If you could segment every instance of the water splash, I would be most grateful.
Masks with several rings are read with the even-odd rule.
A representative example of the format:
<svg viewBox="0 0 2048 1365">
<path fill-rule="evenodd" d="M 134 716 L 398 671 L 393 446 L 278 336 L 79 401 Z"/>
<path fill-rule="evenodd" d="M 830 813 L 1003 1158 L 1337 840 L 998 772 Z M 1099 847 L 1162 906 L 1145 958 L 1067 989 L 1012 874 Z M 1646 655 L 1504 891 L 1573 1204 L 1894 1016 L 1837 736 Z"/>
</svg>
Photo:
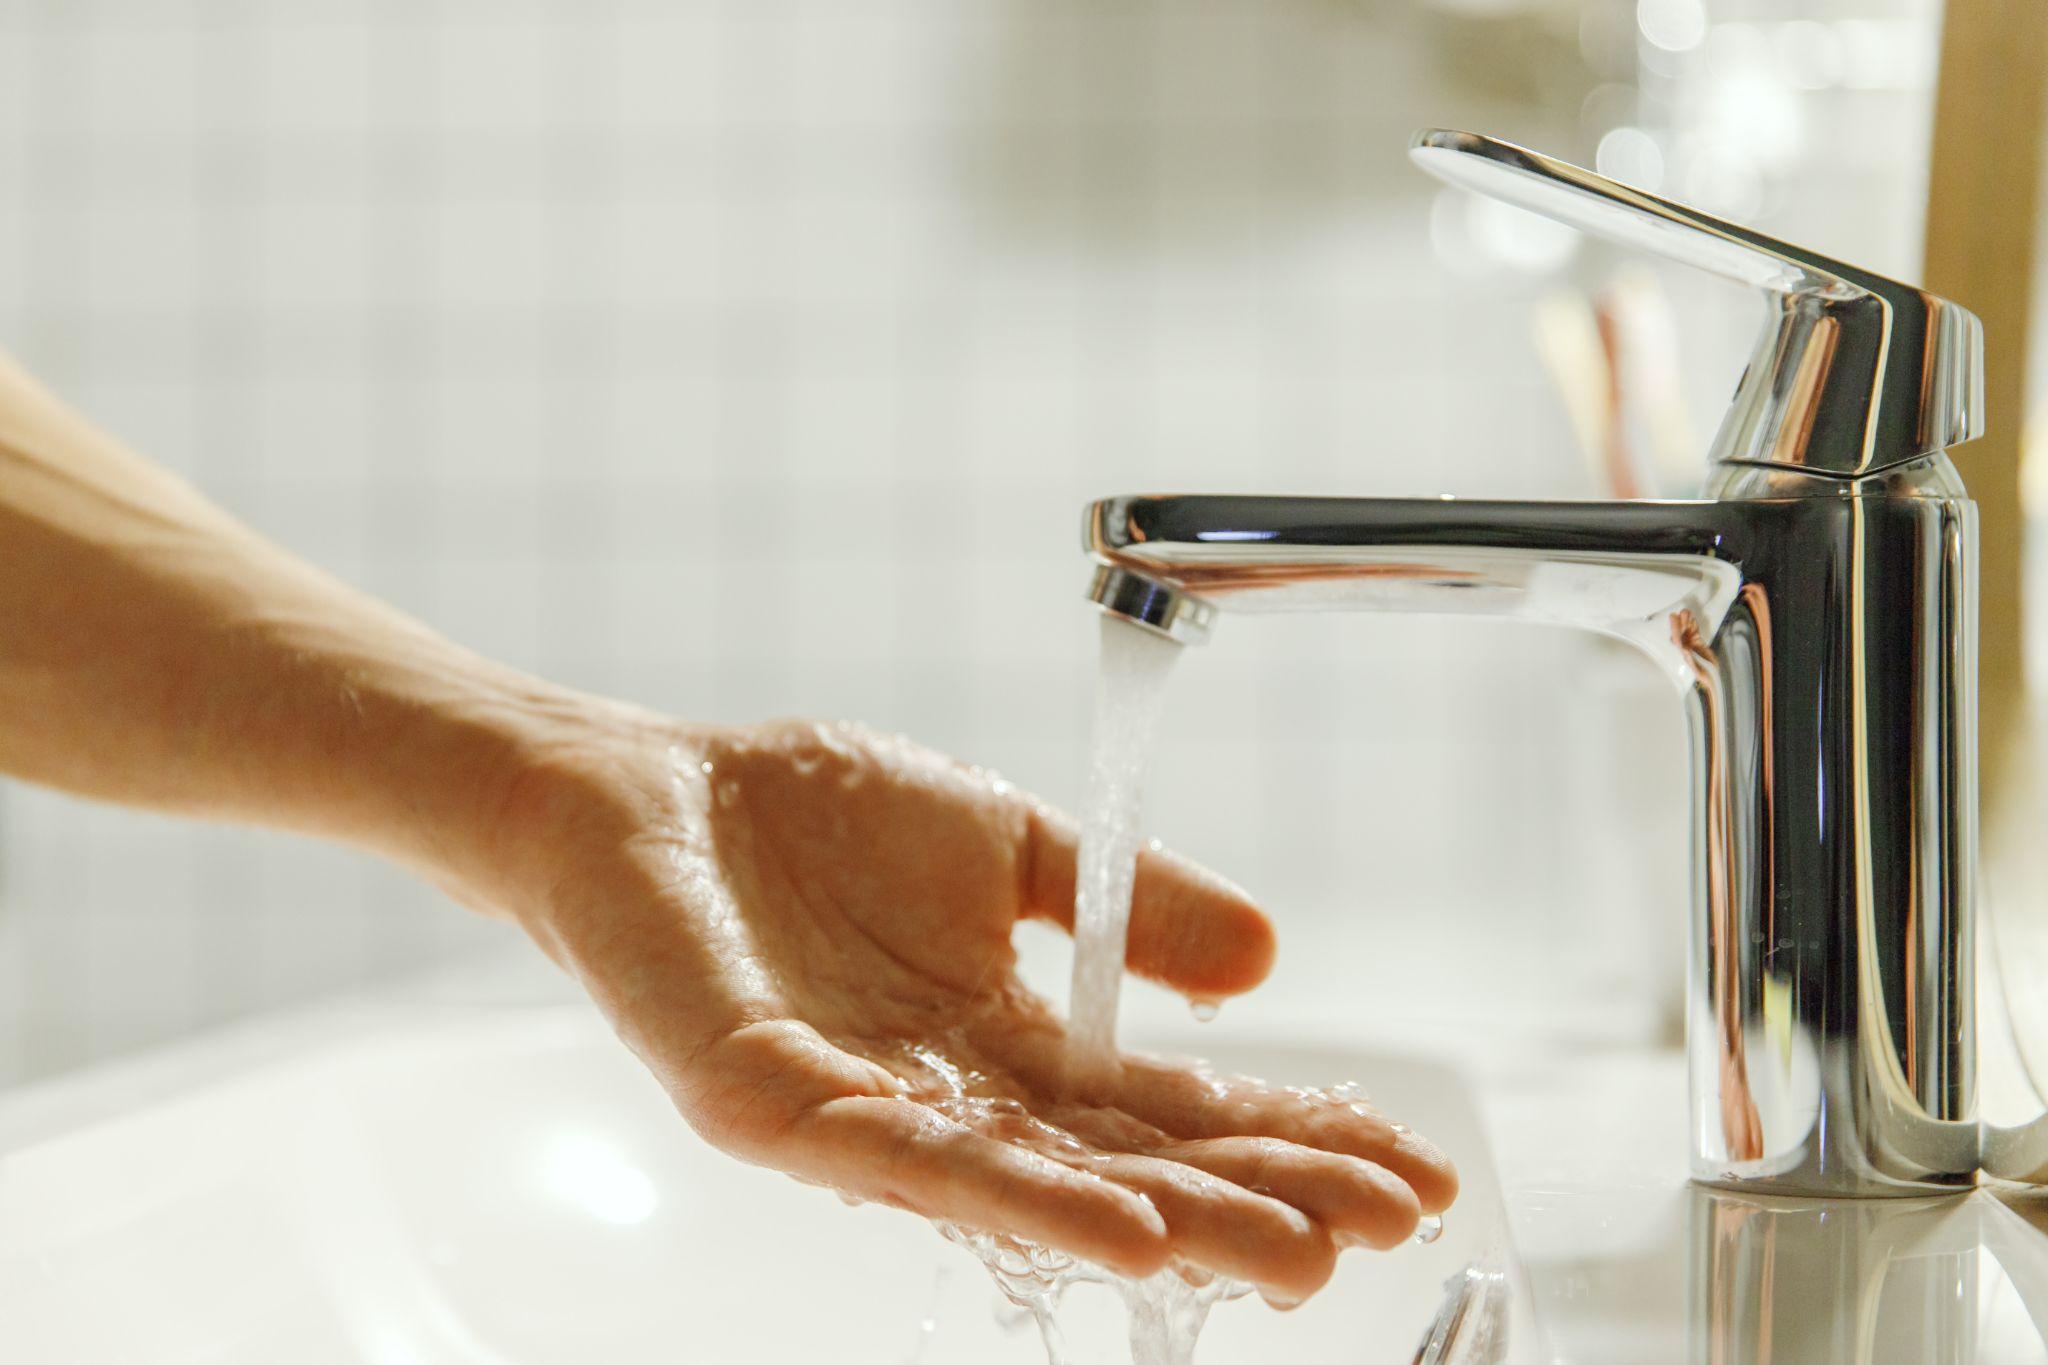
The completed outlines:
<svg viewBox="0 0 2048 1365">
<path fill-rule="evenodd" d="M 1132 1365 L 1192 1365 L 1196 1342 L 1213 1304 L 1249 1294 L 1252 1286 L 1185 1266 L 1170 1266 L 1142 1280 L 1122 1276 L 1071 1256 L 1014 1237 L 978 1232 L 943 1223 L 937 1225 L 942 1234 L 980 1259 L 1006 1301 L 1036 1324 L 1047 1353 L 1048 1365 L 1072 1365 L 1057 1317 L 1059 1302 L 1071 1285 L 1096 1282 L 1112 1288 L 1123 1299 L 1128 1317 Z"/>
</svg>

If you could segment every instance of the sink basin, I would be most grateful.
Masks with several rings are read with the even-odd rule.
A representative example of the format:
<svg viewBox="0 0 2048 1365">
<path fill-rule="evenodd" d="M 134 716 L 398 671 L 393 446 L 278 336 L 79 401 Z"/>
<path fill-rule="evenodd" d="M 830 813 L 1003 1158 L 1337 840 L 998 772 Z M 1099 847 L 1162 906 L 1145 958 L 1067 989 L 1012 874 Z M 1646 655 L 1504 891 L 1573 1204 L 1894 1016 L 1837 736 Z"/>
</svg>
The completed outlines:
<svg viewBox="0 0 2048 1365">
<path fill-rule="evenodd" d="M 651 1080 L 585 1005 L 447 1010 L 347 1029 L 77 1123 L 47 1124 L 27 1137 L 0 1122 L 0 1357 L 88 1365 L 374 1362 L 378 1365 L 635 1365 L 639 1362 L 1040 1362 L 1045 1355 L 1029 1323 L 1005 1322 L 983 1268 L 915 1217 L 876 1207 L 845 1208 L 831 1194 L 725 1158 L 688 1133 Z M 1136 1040 L 1293 1083 L 1352 1081 L 1450 1150 L 1465 1187 L 1439 1241 L 1382 1254 L 1348 1252 L 1333 1283 L 1306 1307 L 1283 1315 L 1253 1299 L 1217 1307 L 1198 1353 L 1201 1361 L 1412 1361 L 1452 1278 L 1477 1259 L 1503 1256 L 1507 1226 L 1478 1114 L 1466 1089 L 1437 1064 L 1319 1047 L 1231 1050 L 1216 1032 Z M 1122 1308 L 1106 1289 L 1075 1289 L 1066 1316 L 1078 1361 L 1121 1360 Z"/>
<path fill-rule="evenodd" d="M 414 993 L 255 1025 L 0 1099 L 0 1360 L 73 1365 L 488 1365 L 877 1362 L 899 1365 L 1038 1365 L 1046 1356 L 1029 1324 L 1006 1320 L 984 1270 L 915 1217 L 836 1198 L 712 1152 L 683 1127 L 656 1086 L 564 983 L 487 975 L 444 994 Z M 1935 1200 L 1770 1200 L 1687 1185 L 1681 1159 L 1685 1058 L 1677 1052 L 1518 1047 L 1512 1030 L 1465 1025 L 1482 1043 L 1447 1066 L 1422 1038 L 1413 1053 L 1299 1045 L 1292 1038 L 1401 1035 L 1388 1020 L 1344 1027 L 1306 1017 L 1181 1026 L 1139 995 L 1127 1017 L 1135 1043 L 1294 1083 L 1353 1081 L 1453 1153 L 1465 1187 L 1435 1244 L 1344 1256 L 1332 1285 L 1292 1314 L 1249 1300 L 1217 1306 L 1199 1345 L 1200 1363 L 1444 1361 L 1637 1365 L 1641 1361 L 1997 1365 L 2048 1360 L 2048 1199 L 2005 1185 Z M 1506 1349 L 1417 1355 L 1477 1266 L 1507 1276 Z M 1078 1286 L 1062 1314 L 1075 1365 L 1125 1361 L 1123 1307 L 1101 1286 Z M 1465 1349 L 1486 1318 L 1467 1301 Z"/>
</svg>

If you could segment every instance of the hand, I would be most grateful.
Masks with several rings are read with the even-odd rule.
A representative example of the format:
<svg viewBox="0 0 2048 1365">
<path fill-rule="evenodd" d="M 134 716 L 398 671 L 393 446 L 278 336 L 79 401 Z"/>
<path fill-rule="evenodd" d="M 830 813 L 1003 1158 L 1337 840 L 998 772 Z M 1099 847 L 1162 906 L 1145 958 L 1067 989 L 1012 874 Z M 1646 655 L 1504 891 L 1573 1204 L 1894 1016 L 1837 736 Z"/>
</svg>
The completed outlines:
<svg viewBox="0 0 2048 1365">
<path fill-rule="evenodd" d="M 512 784 L 497 818 L 490 874 L 511 904 L 544 947 L 577 975 L 701 1136 L 732 1154 L 850 1194 L 970 1227 L 1013 1233 L 1141 1277 L 1176 1259 L 1255 1284 L 1275 1300 L 1302 1300 L 1328 1279 L 1339 1245 L 1395 1246 L 1455 1194 L 1450 1163 L 1426 1142 L 1343 1096 L 1305 1096 L 1131 1054 L 1112 1092 L 1081 1103 L 1062 1085 L 1064 1034 L 1059 1016 L 1017 980 L 1010 932 L 1020 918 L 1071 921 L 1076 840 L 1071 822 L 1001 781 L 908 743 L 843 726 L 794 723 L 705 732 L 623 712 L 600 724 L 571 723 Z M 1195 997 L 1223 997 L 1255 986 L 1271 965 L 1272 928 L 1240 891 L 1181 860 L 1150 851 L 1141 858 L 1128 955 L 1130 969 Z"/>
</svg>

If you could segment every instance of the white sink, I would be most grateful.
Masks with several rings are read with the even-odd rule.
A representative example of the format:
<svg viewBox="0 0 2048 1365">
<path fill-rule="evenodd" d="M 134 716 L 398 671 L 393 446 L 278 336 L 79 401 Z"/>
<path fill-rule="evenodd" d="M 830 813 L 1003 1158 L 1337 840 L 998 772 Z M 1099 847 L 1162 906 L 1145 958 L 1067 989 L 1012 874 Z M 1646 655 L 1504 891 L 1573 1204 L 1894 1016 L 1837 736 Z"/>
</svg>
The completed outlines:
<svg viewBox="0 0 2048 1365">
<path fill-rule="evenodd" d="M 31 1137 L 0 1122 L 0 1359 L 87 1365 L 373 1362 L 377 1365 L 629 1365 L 639 1362 L 1037 1362 L 1045 1357 L 1033 1331 L 997 1323 L 995 1291 L 980 1266 L 914 1217 L 874 1207 L 846 1208 L 829 1194 L 732 1161 L 701 1144 L 586 1006 L 565 1005 L 399 1016 L 292 1046 L 84 1123 L 43 1123 Z M 1197 1038 L 1140 1040 L 1200 1047 L 1222 1065 L 1290 1082 L 1356 1081 L 1457 1159 L 1465 1189 L 1438 1242 L 1382 1254 L 1348 1252 L 1334 1282 L 1305 1308 L 1283 1315 L 1252 1299 L 1218 1307 L 1203 1338 L 1200 1361 L 1411 1361 L 1449 1280 L 1477 1259 L 1504 1256 L 1505 1218 L 1479 1118 L 1466 1090 L 1444 1069 L 1412 1060 L 1314 1048 L 1233 1053 L 1214 1030 Z M 1078 1360 L 1121 1360 L 1121 1309 L 1104 1289 L 1083 1286 L 1069 1300 Z"/>
</svg>

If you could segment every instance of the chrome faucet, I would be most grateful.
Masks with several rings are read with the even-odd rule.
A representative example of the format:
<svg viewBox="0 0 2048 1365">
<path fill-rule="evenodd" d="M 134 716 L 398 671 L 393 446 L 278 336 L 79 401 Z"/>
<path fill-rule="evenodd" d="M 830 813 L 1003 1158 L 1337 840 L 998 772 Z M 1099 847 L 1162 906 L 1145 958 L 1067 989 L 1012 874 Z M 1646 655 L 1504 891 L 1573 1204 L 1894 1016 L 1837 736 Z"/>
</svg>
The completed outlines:
<svg viewBox="0 0 2048 1365">
<path fill-rule="evenodd" d="M 1575 502 L 1175 496 L 1110 497 L 1086 510 L 1084 545 L 1097 561 L 1090 597 L 1103 609 L 1187 643 L 1205 638 L 1219 613 L 1242 611 L 1419 611 L 1554 622 L 1605 633 L 1636 644 L 1679 688 L 1689 721 L 1693 796 L 1693 910 L 1688 985 L 1692 1174 L 1698 1181 L 1770 1194 L 1909 1195 L 1969 1186 L 1986 1163 L 1976 1119 L 1973 942 L 1977 850 L 1976 513 L 1944 451 L 1982 432 L 1981 325 L 1955 304 L 1497 140 L 1433 130 L 1414 140 L 1413 160 L 1441 178 L 1610 239 L 1689 263 L 1764 290 L 1768 321 L 1711 450 L 1704 500 Z"/>
</svg>

